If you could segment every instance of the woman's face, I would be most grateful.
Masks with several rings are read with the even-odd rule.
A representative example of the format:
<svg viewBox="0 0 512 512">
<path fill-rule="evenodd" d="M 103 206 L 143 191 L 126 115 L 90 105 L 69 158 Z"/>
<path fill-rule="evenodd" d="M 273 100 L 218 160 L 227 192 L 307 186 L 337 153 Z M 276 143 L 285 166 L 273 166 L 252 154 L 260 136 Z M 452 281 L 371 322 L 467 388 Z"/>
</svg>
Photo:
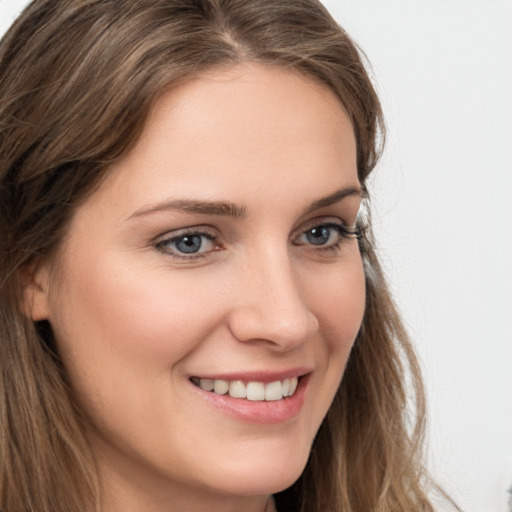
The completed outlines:
<svg viewBox="0 0 512 512">
<path fill-rule="evenodd" d="M 313 439 L 335 395 L 363 315 L 365 294 L 362 264 L 357 242 L 351 231 L 362 199 L 356 169 L 356 148 L 351 122 L 331 90 L 291 71 L 245 64 L 228 70 L 211 72 L 170 91 L 159 100 L 136 147 L 112 168 L 105 182 L 77 210 L 59 256 L 55 281 L 50 286 L 48 269 L 43 268 L 37 277 L 41 286 L 34 299 L 32 313 L 34 320 L 48 319 L 53 328 L 62 359 L 85 418 L 85 429 L 98 463 L 109 510 L 132 510 L 127 504 L 164 503 L 170 494 L 177 510 L 200 510 L 204 502 L 214 510 L 215 500 L 246 499 L 246 510 L 258 509 L 252 497 L 264 496 L 290 486 L 304 469 Z"/>
</svg>

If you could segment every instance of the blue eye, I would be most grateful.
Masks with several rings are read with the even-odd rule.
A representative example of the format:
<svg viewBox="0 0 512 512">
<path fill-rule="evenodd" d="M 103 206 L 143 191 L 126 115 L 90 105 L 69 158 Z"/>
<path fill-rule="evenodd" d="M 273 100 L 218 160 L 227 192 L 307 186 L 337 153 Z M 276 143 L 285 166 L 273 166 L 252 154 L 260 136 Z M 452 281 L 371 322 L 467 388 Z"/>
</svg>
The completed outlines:
<svg viewBox="0 0 512 512">
<path fill-rule="evenodd" d="M 176 239 L 173 243 L 176 249 L 180 252 L 188 254 L 199 252 L 203 243 L 201 235 L 186 235 Z"/>
<path fill-rule="evenodd" d="M 177 258 L 185 258 L 189 257 L 200 256 L 206 253 L 217 250 L 216 237 L 211 234 L 202 232 L 185 232 L 179 235 L 170 237 L 158 242 L 156 246 L 159 250 Z"/>
<path fill-rule="evenodd" d="M 300 233 L 294 241 L 295 245 L 305 245 L 316 246 L 320 249 L 338 249 L 343 240 L 351 240 L 358 239 L 361 233 L 359 228 L 350 228 L 340 223 L 334 222 L 328 222 L 322 224 L 316 225 Z"/>
<path fill-rule="evenodd" d="M 308 242 L 314 245 L 322 245 L 326 244 L 329 240 L 333 232 L 333 228 L 328 226 L 318 226 L 320 227 L 315 227 L 305 232 L 304 234 Z"/>
</svg>

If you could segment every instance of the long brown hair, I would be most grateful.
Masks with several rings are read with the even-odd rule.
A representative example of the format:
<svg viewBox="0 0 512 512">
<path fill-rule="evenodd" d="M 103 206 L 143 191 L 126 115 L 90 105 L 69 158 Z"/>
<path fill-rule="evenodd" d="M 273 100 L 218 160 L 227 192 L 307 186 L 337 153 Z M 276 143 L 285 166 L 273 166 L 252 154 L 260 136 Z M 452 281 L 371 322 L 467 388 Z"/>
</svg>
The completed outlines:
<svg viewBox="0 0 512 512">
<path fill-rule="evenodd" d="M 361 52 L 317 0 L 35 0 L 11 27 L 0 45 L 0 507 L 5 512 L 89 512 L 99 510 L 96 470 L 81 427 L 80 411 L 74 401 L 48 323 L 27 321 L 21 296 L 28 270 L 57 253 L 74 210 L 97 187 L 110 166 L 131 148 L 141 133 L 152 105 L 163 91 L 206 70 L 248 61 L 298 70 L 331 87 L 351 117 L 357 141 L 358 174 L 362 185 L 377 162 L 384 133 L 380 104 L 365 69 Z M 424 400 L 417 362 L 387 289 L 375 252 L 371 230 L 367 230 L 360 244 L 365 266 L 367 294 L 366 313 L 339 391 L 316 438 L 307 468 L 296 483 L 275 497 L 282 511 L 325 512 L 431 511 L 421 457 L 424 422 Z"/>
</svg>

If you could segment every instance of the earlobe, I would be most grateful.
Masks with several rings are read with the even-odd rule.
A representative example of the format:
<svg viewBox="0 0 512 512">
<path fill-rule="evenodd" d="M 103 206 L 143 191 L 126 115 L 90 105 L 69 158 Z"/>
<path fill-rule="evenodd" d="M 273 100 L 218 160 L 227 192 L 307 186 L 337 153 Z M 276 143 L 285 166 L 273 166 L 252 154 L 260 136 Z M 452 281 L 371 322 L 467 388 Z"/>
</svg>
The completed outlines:
<svg viewBox="0 0 512 512">
<path fill-rule="evenodd" d="M 31 265 L 23 268 L 20 272 L 20 275 L 23 288 L 23 307 L 26 315 L 33 321 L 37 321 L 48 320 L 50 313 L 48 291 L 48 272 L 44 269 L 38 269 Z"/>
</svg>

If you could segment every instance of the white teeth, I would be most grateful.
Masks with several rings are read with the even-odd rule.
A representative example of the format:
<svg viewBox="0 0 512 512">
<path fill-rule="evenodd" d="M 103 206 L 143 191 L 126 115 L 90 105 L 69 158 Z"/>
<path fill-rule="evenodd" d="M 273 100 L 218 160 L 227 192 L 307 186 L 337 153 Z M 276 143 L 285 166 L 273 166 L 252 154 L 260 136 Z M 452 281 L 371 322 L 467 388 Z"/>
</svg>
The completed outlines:
<svg viewBox="0 0 512 512">
<path fill-rule="evenodd" d="M 199 384 L 200 388 L 207 391 L 213 391 L 214 389 L 214 381 L 210 379 L 200 379 Z"/>
<path fill-rule="evenodd" d="M 242 381 L 232 381 L 229 385 L 229 395 L 234 398 L 246 398 L 247 393 L 246 388 L 246 387 Z"/>
<path fill-rule="evenodd" d="M 290 378 L 290 386 L 288 394 L 288 396 L 292 396 L 295 392 L 298 384 L 298 379 L 297 377 L 294 377 Z"/>
<path fill-rule="evenodd" d="M 276 382 L 267 383 L 265 386 L 265 400 L 270 401 L 280 400 L 283 396 L 282 389 L 282 385 L 280 381 L 274 381 Z"/>
<path fill-rule="evenodd" d="M 215 380 L 214 383 L 214 391 L 216 394 L 220 394 L 222 395 L 227 393 L 229 388 L 229 382 L 224 380 Z"/>
<path fill-rule="evenodd" d="M 267 383 L 252 381 L 246 384 L 241 380 L 230 381 L 219 379 L 210 379 L 193 377 L 191 379 L 194 384 L 199 386 L 203 390 L 212 392 L 222 395 L 228 394 L 233 398 L 246 399 L 250 401 L 277 401 L 293 395 L 297 389 L 298 381 L 297 377 L 286 378 L 282 381 L 276 381 Z"/>
<path fill-rule="evenodd" d="M 265 398 L 265 385 L 260 382 L 249 382 L 247 385 L 247 399 L 251 401 L 263 401 Z"/>
<path fill-rule="evenodd" d="M 284 397 L 289 396 L 290 383 L 290 379 L 288 378 L 282 382 L 282 394 Z"/>
</svg>

